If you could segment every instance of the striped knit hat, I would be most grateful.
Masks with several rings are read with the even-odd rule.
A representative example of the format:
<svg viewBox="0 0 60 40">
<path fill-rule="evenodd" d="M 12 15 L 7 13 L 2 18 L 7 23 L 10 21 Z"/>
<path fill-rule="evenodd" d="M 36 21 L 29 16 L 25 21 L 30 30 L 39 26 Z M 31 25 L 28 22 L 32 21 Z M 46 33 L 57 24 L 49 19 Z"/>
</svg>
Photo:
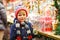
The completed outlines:
<svg viewBox="0 0 60 40">
<path fill-rule="evenodd" d="M 15 17 L 17 18 L 18 13 L 23 10 L 24 11 L 26 12 L 26 18 L 28 15 L 27 10 L 23 9 L 17 9 L 15 13 Z"/>
</svg>

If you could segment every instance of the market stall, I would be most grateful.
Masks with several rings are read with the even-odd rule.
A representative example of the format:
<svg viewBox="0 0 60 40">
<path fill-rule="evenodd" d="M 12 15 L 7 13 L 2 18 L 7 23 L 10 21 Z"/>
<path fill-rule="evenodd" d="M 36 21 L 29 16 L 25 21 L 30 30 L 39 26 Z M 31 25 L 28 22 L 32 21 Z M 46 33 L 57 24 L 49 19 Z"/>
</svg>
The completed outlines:
<svg viewBox="0 0 60 40">
<path fill-rule="evenodd" d="M 38 33 L 40 33 L 40 35 L 42 35 L 43 37 L 46 38 L 46 40 L 60 40 L 60 35 L 54 35 L 56 29 L 58 24 L 58 19 L 56 17 L 57 16 L 57 12 L 58 11 L 57 8 L 54 6 L 54 1 L 53 0 L 29 0 L 29 1 L 28 0 L 11 0 L 7 3 L 7 5 L 6 5 L 6 10 L 7 10 L 7 20 L 8 22 L 13 23 L 15 17 L 14 15 L 15 15 L 15 12 L 18 8 L 23 8 L 27 10 L 29 14 L 27 19 L 28 19 L 28 21 L 30 21 L 32 23 L 33 27 Z M 50 38 L 48 39 L 48 38 Z M 50 39 L 51 38 L 51 39 Z"/>
</svg>

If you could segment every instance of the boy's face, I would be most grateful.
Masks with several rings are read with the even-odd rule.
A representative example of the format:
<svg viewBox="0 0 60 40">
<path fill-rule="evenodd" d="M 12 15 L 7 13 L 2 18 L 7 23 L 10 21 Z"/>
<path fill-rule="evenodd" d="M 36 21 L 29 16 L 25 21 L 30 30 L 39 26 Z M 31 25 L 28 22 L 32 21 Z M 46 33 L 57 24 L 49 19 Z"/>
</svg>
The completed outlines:
<svg viewBox="0 0 60 40">
<path fill-rule="evenodd" d="M 26 12 L 23 10 L 22 10 L 18 13 L 17 18 L 20 22 L 22 22 L 26 20 Z"/>
</svg>

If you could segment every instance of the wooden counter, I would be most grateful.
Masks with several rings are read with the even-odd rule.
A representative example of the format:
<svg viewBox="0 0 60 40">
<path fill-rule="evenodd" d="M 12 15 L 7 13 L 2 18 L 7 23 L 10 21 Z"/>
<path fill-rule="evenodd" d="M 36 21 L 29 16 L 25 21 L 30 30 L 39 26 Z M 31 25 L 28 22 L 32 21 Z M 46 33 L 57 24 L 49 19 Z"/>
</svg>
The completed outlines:
<svg viewBox="0 0 60 40">
<path fill-rule="evenodd" d="M 46 37 L 51 38 L 55 40 L 60 40 L 60 35 L 54 35 L 54 32 L 45 32 L 39 31 L 41 30 L 37 27 L 35 27 L 33 28 L 37 30 L 35 31 L 37 31 L 42 35 Z"/>
</svg>

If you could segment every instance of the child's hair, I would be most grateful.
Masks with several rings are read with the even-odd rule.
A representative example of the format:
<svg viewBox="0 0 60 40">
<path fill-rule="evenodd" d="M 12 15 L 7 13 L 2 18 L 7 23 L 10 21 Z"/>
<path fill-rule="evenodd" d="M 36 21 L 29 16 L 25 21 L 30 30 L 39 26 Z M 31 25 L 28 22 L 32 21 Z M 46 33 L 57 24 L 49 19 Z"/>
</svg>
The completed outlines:
<svg viewBox="0 0 60 40">
<path fill-rule="evenodd" d="M 17 18 L 18 13 L 23 10 L 24 11 L 26 12 L 26 18 L 28 15 L 27 10 L 23 9 L 17 9 L 15 13 L 15 17 Z"/>
</svg>

